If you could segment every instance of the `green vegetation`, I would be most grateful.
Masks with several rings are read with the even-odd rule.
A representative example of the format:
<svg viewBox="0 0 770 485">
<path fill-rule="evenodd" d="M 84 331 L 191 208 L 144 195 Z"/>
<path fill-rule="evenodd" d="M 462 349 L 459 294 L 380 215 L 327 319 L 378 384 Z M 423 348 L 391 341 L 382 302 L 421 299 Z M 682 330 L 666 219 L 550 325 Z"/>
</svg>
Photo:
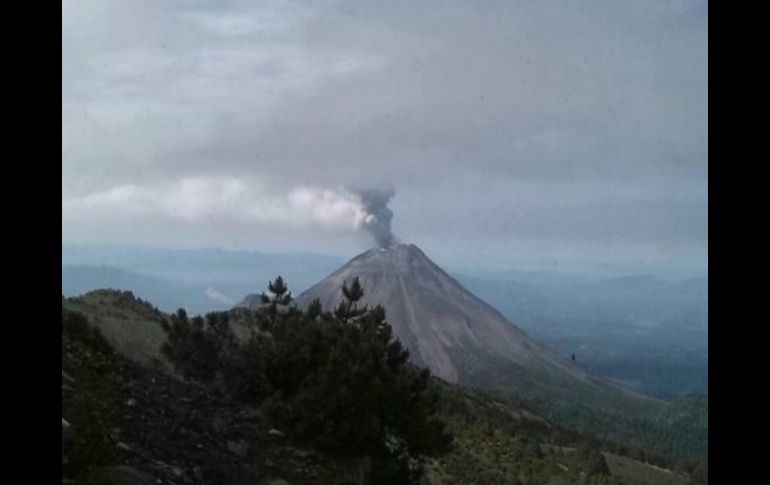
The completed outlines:
<svg viewBox="0 0 770 485">
<path fill-rule="evenodd" d="M 163 371 L 133 362 L 114 350 L 98 333 L 83 315 L 62 307 L 62 483 L 100 483 L 228 485 L 272 483 L 273 479 L 284 479 L 293 484 L 327 483 L 331 485 L 351 485 L 346 473 L 347 463 L 341 464 L 311 449 L 301 448 L 273 432 L 271 423 L 263 419 L 254 409 L 223 397 L 205 387 L 174 377 Z"/>
<path fill-rule="evenodd" d="M 262 295 L 263 306 L 258 312 L 257 324 L 247 339 L 237 339 L 231 328 L 228 313 L 213 313 L 190 319 L 182 309 L 162 326 L 169 336 L 161 350 L 180 374 L 189 380 L 212 386 L 225 395 L 255 406 L 263 405 L 268 417 L 295 438 L 330 453 L 342 456 L 364 454 L 372 458 L 372 483 L 411 483 L 419 479 L 420 459 L 444 452 L 452 441 L 443 424 L 436 416 L 437 399 L 428 386 L 430 375 L 427 369 L 417 371 L 406 364 L 408 353 L 393 336 L 382 307 L 358 307 L 363 291 L 357 280 L 343 287 L 344 299 L 333 312 L 326 312 L 316 303 L 306 313 L 290 306 L 291 296 L 281 277 L 269 284 L 270 296 Z"/>
<path fill-rule="evenodd" d="M 549 402 L 527 400 L 528 404 L 548 418 L 583 433 L 592 435 L 608 443 L 612 450 L 663 467 L 681 466 L 685 461 L 706 457 L 708 452 L 708 414 L 707 397 L 702 394 L 682 397 L 654 413 L 621 413 L 609 414 L 580 403 L 566 405 Z"/>
<path fill-rule="evenodd" d="M 72 424 L 74 438 L 67 443 L 64 475 L 80 482 L 101 467 L 131 466 L 164 482 L 205 484 L 266 483 L 281 477 L 293 485 L 307 483 L 351 484 L 380 483 L 462 484 L 668 484 L 707 483 L 707 460 L 682 460 L 675 472 L 646 448 L 590 437 L 602 428 L 587 417 L 585 435 L 558 425 L 509 396 L 494 396 L 440 381 L 406 363 L 407 353 L 393 336 L 381 307 L 367 308 L 358 306 L 363 290 L 355 281 L 343 288 L 345 300 L 329 312 L 316 303 L 303 312 L 293 307 L 286 284 L 280 278 L 272 282 L 259 310 L 238 309 L 192 317 L 182 310 L 166 316 L 128 292 L 102 290 L 74 299 L 63 299 L 62 322 L 63 417 Z M 707 401 L 694 395 L 669 406 L 659 418 L 659 426 L 685 429 L 707 422 Z M 136 352 L 136 341 L 146 342 L 145 352 Z M 158 359 L 168 363 L 163 367 L 146 365 Z M 64 372 L 75 381 L 65 385 Z"/>
<path fill-rule="evenodd" d="M 163 361 L 159 347 L 165 338 L 160 323 L 167 317 L 149 303 L 137 298 L 129 291 L 105 289 L 93 291 L 81 297 L 63 299 L 63 309 L 87 315 L 92 324 L 98 328 L 109 343 L 125 356 L 139 363 L 152 364 Z"/>
<path fill-rule="evenodd" d="M 605 386 L 601 392 L 591 392 L 589 387 L 579 388 L 568 383 L 555 381 L 552 376 L 539 376 L 520 371 L 479 352 L 477 355 L 462 355 L 463 362 L 473 362 L 465 368 L 461 368 L 462 380 L 477 389 L 500 389 L 489 393 L 500 399 L 527 406 L 541 416 L 586 435 L 595 437 L 611 451 L 665 467 L 675 466 L 688 460 L 704 458 L 708 452 L 708 414 L 707 397 L 703 395 L 685 396 L 671 403 L 642 398 L 632 399 L 619 389 L 612 395 Z"/>
<path fill-rule="evenodd" d="M 455 444 L 451 452 L 431 462 L 427 475 L 436 483 L 486 484 L 491 483 L 522 484 L 560 484 L 583 483 L 612 484 L 660 484 L 683 485 L 689 483 L 684 473 L 675 473 L 648 463 L 642 449 L 625 449 L 557 425 L 534 414 L 523 405 L 485 395 L 479 392 L 437 382 L 441 396 L 441 416 L 446 420 L 455 436 Z M 620 456 L 620 452 L 637 457 Z"/>
</svg>

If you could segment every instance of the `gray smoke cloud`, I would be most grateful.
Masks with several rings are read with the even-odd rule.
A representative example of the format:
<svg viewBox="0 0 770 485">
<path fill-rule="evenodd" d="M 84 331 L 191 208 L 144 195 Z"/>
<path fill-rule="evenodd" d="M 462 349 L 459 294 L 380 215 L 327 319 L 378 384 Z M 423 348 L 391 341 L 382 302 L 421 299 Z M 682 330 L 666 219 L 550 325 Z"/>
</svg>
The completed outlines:
<svg viewBox="0 0 770 485">
<path fill-rule="evenodd" d="M 389 202 L 395 194 L 395 190 L 367 189 L 358 188 L 351 190 L 360 200 L 367 215 L 367 217 L 362 225 L 373 237 L 379 247 L 386 248 L 398 243 L 398 240 L 392 232 L 391 222 L 394 214 L 388 207 Z"/>
</svg>

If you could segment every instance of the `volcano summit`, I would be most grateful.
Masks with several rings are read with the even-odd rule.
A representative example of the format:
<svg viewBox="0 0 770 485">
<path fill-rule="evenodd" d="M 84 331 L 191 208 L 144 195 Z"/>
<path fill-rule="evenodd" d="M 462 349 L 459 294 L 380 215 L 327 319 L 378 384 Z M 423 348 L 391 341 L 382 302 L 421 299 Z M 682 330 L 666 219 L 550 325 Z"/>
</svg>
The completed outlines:
<svg viewBox="0 0 770 485">
<path fill-rule="evenodd" d="M 617 387 L 609 382 L 589 375 L 573 362 L 556 354 L 523 332 L 491 306 L 474 295 L 427 257 L 420 248 L 412 244 L 393 244 L 387 247 L 371 249 L 355 257 L 342 267 L 297 297 L 296 304 L 304 308 L 317 297 L 325 309 L 331 309 L 341 301 L 343 282 L 349 282 L 358 277 L 365 293 L 361 304 L 384 306 L 395 334 L 410 351 L 410 360 L 416 365 L 428 367 L 436 375 L 452 383 L 511 393 L 524 397 L 552 400 L 575 399 L 609 409 L 619 404 L 616 399 L 638 403 L 652 400 Z M 240 306 L 250 306 L 248 296 Z"/>
<path fill-rule="evenodd" d="M 302 307 L 318 297 L 325 308 L 332 308 L 340 301 L 343 282 L 359 277 L 365 293 L 362 303 L 371 305 L 380 304 L 386 308 L 388 319 L 396 335 L 410 351 L 413 363 L 429 367 L 434 374 L 453 383 L 461 382 L 469 371 L 462 361 L 461 355 L 481 353 L 510 361 L 523 367 L 580 372 L 577 368 L 561 361 L 509 322 L 496 310 L 469 292 L 431 260 L 415 245 L 398 244 L 383 248 L 372 249 L 354 258 L 347 264 L 296 298 L 298 305 Z"/>
</svg>

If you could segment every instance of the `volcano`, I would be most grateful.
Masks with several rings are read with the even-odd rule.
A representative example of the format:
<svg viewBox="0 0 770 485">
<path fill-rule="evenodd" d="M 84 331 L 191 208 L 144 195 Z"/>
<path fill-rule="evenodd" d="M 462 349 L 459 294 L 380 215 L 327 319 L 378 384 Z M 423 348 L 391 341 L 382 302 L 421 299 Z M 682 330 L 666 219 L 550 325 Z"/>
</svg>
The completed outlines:
<svg viewBox="0 0 770 485">
<path fill-rule="evenodd" d="M 618 400 L 638 402 L 653 400 L 618 387 L 608 381 L 591 376 L 572 361 L 556 354 L 523 332 L 494 308 L 474 295 L 432 261 L 415 244 L 394 244 L 385 248 L 375 248 L 358 255 L 342 267 L 297 297 L 295 301 L 299 307 L 305 307 L 317 297 L 325 309 L 331 309 L 341 301 L 343 283 L 358 277 L 364 290 L 364 296 L 360 304 L 385 306 L 388 321 L 397 336 L 410 352 L 410 361 L 416 365 L 429 368 L 433 374 L 451 383 L 504 392 L 527 398 L 558 400 L 579 398 L 583 402 L 594 402 L 610 408 L 618 404 Z M 248 296 L 240 306 L 253 306 Z"/>
</svg>

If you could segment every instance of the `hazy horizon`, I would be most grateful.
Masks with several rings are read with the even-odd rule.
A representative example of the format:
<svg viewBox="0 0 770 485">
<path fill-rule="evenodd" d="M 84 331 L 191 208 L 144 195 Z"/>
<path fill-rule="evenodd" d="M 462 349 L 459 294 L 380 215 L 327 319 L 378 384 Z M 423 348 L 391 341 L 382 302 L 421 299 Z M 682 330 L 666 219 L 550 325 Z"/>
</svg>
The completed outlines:
<svg viewBox="0 0 770 485">
<path fill-rule="evenodd" d="M 442 267 L 451 273 L 464 274 L 468 276 L 485 277 L 503 276 L 507 274 L 532 275 L 542 274 L 554 276 L 561 275 L 582 280 L 601 280 L 627 277 L 652 276 L 658 279 L 669 282 L 708 278 L 708 270 L 683 271 L 666 267 L 657 267 L 640 264 L 598 264 L 590 262 L 545 262 L 530 259 L 515 261 L 508 265 L 474 265 L 464 261 L 447 258 L 439 251 L 437 258 L 432 247 L 423 247 L 415 243 Z M 222 252 L 236 254 L 257 254 L 267 256 L 293 257 L 312 256 L 333 260 L 340 265 L 371 248 L 364 246 L 351 252 L 344 250 L 323 252 L 310 249 L 306 250 L 285 251 L 256 248 L 250 249 L 215 246 L 170 246 L 135 243 L 91 243 L 82 243 L 62 244 L 62 249 L 81 251 L 77 262 L 63 260 L 62 264 L 71 264 L 95 266 L 103 265 L 110 266 L 97 257 L 90 260 L 83 258 L 83 252 L 111 250 L 120 251 L 124 250 L 159 251 Z M 405 240 L 403 244 L 414 244 Z"/>
</svg>

